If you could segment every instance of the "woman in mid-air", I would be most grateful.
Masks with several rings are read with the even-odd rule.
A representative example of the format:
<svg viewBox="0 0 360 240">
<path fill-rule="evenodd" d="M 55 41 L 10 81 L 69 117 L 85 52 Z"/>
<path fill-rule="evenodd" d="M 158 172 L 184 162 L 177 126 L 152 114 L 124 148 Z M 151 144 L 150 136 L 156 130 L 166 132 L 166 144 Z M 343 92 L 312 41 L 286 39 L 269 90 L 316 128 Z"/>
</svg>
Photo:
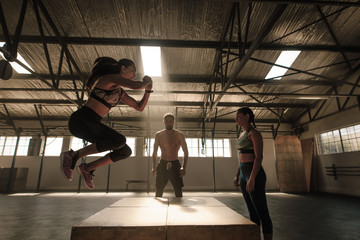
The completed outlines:
<svg viewBox="0 0 360 240">
<path fill-rule="evenodd" d="M 148 76 L 144 76 L 142 81 L 135 81 L 136 67 L 133 61 L 128 59 L 122 59 L 119 61 L 109 57 L 101 57 L 95 60 L 91 75 L 87 82 L 87 87 L 90 91 L 90 95 L 86 103 L 79 109 L 72 114 L 68 123 L 69 130 L 74 136 L 91 143 L 90 145 L 76 151 L 70 150 L 62 153 L 60 157 L 60 164 L 61 172 L 68 181 L 72 181 L 76 161 L 87 155 L 112 150 L 108 154 L 90 163 L 83 163 L 77 166 L 77 170 L 82 176 L 87 187 L 92 190 L 95 188 L 93 181 L 93 173 L 98 167 L 110 164 L 117 161 L 128 158 L 133 152 L 126 143 L 126 138 L 120 133 L 105 124 L 101 123 L 102 119 L 108 114 L 112 107 L 115 107 L 120 101 L 141 112 L 145 108 L 152 90 L 152 79 Z M 145 89 L 142 99 L 138 101 L 128 95 L 122 87 L 133 89 Z"/>
</svg>

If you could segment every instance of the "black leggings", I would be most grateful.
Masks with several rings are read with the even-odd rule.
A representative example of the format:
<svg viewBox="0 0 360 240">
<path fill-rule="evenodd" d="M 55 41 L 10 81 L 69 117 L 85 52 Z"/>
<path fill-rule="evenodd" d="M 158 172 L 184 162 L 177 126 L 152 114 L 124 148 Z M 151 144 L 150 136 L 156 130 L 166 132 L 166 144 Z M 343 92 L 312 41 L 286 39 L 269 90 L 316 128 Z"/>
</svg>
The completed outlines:
<svg viewBox="0 0 360 240">
<path fill-rule="evenodd" d="M 240 185 L 242 192 L 244 198 L 250 215 L 250 220 L 257 224 L 262 226 L 263 233 L 273 233 L 273 228 L 267 205 L 267 203 L 265 191 L 266 175 L 262 167 L 260 169 L 255 179 L 255 191 L 248 193 L 246 190 L 246 185 L 250 177 L 251 172 L 253 167 L 253 162 L 246 163 L 240 163 Z"/>
<path fill-rule="evenodd" d="M 162 197 L 164 189 L 169 179 L 174 189 L 176 198 L 177 197 L 182 197 L 182 193 L 183 181 L 181 176 L 180 178 L 180 171 L 181 165 L 179 161 L 180 160 L 170 161 L 160 160 L 160 161 L 157 167 L 156 175 L 156 197 Z"/>
<path fill-rule="evenodd" d="M 111 128 L 100 122 L 103 118 L 90 108 L 84 106 L 78 110 L 74 112 L 71 116 L 68 124 L 70 133 L 75 136 L 79 138 L 95 144 L 98 152 L 104 152 L 102 151 L 112 150 L 109 154 L 110 159 L 114 162 L 127 158 L 132 154 L 132 150 L 126 143 L 126 139 L 123 135 Z"/>
</svg>

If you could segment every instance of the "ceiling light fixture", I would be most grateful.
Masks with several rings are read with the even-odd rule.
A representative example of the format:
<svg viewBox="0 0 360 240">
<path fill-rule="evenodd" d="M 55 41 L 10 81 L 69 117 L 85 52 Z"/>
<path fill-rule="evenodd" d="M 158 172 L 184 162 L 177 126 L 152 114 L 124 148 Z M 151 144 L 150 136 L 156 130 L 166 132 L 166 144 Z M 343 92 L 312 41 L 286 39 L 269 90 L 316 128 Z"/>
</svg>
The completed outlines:
<svg viewBox="0 0 360 240">
<path fill-rule="evenodd" d="M 12 67 L 17 73 L 22 74 L 30 74 L 30 72 L 18 64 L 19 63 L 14 62 L 10 62 L 10 63 Z M 17 59 L 33 71 L 34 71 L 31 67 L 25 60 L 21 55 L 20 53 L 17 53 Z M 3 47 L 5 43 L 6 42 L 0 42 L 0 46 Z M 5 58 L 3 54 L 4 53 L 0 53 L 0 54 L 4 60 Z"/>
<path fill-rule="evenodd" d="M 285 74 L 288 69 L 284 67 L 290 67 L 293 63 L 300 53 L 302 51 L 282 51 L 282 52 L 276 61 L 275 64 L 283 66 L 285 66 L 283 67 L 275 66 L 273 66 L 265 78 L 266 79 L 271 79 L 280 80 L 283 75 Z"/>
<path fill-rule="evenodd" d="M 162 76 L 161 63 L 161 52 L 160 47 L 140 46 L 142 58 L 144 70 L 144 74 L 153 77 L 160 77 Z"/>
</svg>

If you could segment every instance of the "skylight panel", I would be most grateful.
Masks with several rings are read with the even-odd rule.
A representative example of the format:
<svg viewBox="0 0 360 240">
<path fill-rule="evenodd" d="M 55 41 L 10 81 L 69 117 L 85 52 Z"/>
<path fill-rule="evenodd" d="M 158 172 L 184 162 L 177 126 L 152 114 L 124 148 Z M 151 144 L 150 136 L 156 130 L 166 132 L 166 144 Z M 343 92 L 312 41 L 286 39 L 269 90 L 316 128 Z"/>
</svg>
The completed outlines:
<svg viewBox="0 0 360 240">
<path fill-rule="evenodd" d="M 284 66 L 285 67 L 290 67 L 298 56 L 299 55 L 301 51 L 282 51 L 282 52 L 276 61 L 275 64 Z M 273 66 L 265 78 L 266 79 L 272 79 L 280 80 L 283 75 L 285 74 L 288 69 L 286 68 L 275 66 Z"/>
<path fill-rule="evenodd" d="M 144 74 L 153 77 L 158 77 L 162 76 L 161 63 L 161 52 L 160 47 L 158 47 L 140 46 L 142 58 L 144 69 Z"/>
<path fill-rule="evenodd" d="M 12 67 L 17 73 L 22 74 L 30 74 L 30 72 L 18 64 L 19 63 L 14 62 L 10 62 L 10 63 Z M 34 71 L 31 67 L 25 60 L 21 55 L 20 53 L 17 53 L 17 59 L 33 71 Z M 6 42 L 0 42 L 0 45 L 2 48 L 5 43 Z M 2 58 L 6 59 L 5 58 L 2 52 L 0 53 L 2 57 Z"/>
</svg>

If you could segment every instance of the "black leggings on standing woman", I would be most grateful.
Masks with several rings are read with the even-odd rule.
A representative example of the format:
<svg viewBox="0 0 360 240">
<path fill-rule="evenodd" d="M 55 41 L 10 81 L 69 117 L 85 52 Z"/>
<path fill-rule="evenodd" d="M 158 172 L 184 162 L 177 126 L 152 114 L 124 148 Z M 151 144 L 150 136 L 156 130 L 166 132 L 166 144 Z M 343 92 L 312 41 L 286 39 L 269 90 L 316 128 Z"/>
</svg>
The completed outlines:
<svg viewBox="0 0 360 240">
<path fill-rule="evenodd" d="M 112 150 L 109 154 L 110 159 L 114 162 L 127 158 L 132 154 L 132 150 L 126 143 L 126 138 L 121 134 L 115 130 L 100 122 L 103 118 L 90 108 L 84 106 L 72 114 L 69 121 L 69 131 L 75 136 L 79 138 L 95 144 L 98 152 L 104 152 L 102 151 Z"/>
<path fill-rule="evenodd" d="M 244 163 L 240 163 L 240 185 L 242 192 L 244 198 L 248 208 L 250 216 L 250 220 L 257 224 L 262 226 L 263 233 L 273 233 L 273 228 L 267 205 L 265 190 L 266 176 L 265 172 L 262 167 L 260 169 L 256 177 L 255 182 L 255 190 L 249 193 L 246 189 L 246 185 L 250 177 L 253 166 L 253 162 L 248 162 Z"/>
</svg>

